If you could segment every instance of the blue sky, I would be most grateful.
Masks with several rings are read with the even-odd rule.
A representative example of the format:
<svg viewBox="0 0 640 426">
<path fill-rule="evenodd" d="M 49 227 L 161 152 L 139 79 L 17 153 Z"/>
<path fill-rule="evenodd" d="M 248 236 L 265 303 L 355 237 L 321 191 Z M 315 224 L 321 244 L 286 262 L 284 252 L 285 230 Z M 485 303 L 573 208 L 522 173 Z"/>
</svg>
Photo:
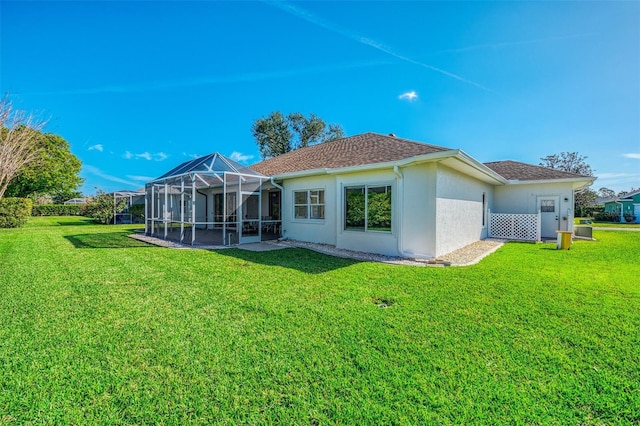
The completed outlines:
<svg viewBox="0 0 640 426">
<path fill-rule="evenodd" d="M 273 111 L 315 113 L 329 122 L 342 124 L 347 136 L 372 131 L 463 150 L 482 162 L 512 159 L 537 164 L 542 156 L 572 150 L 584 154 L 598 177 L 593 189 L 605 186 L 618 191 L 640 186 L 640 2 L 169 2 L 165 1 L 105 2 L 14 2 L 0 1 L 0 91 L 10 94 L 15 106 L 51 118 L 46 130 L 63 136 L 83 163 L 84 194 L 93 194 L 96 187 L 104 190 L 135 189 L 189 158 L 217 151 L 249 165 L 260 158 L 250 130 L 253 121 Z"/>
</svg>

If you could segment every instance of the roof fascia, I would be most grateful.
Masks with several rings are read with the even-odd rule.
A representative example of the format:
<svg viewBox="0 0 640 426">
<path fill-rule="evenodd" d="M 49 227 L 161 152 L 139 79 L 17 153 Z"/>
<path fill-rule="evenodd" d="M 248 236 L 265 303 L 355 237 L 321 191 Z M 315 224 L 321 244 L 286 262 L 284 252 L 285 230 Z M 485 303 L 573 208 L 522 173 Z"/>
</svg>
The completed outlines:
<svg viewBox="0 0 640 426">
<path fill-rule="evenodd" d="M 506 185 L 519 185 L 538 184 L 561 183 L 566 183 L 581 184 L 583 185 L 573 185 L 574 189 L 579 189 L 591 185 L 598 178 L 594 177 L 587 178 L 572 178 L 550 179 L 524 180 L 508 180 Z"/>
<path fill-rule="evenodd" d="M 507 180 L 463 151 L 458 149 L 452 149 L 437 152 L 409 157 L 401 160 L 338 168 L 329 168 L 315 169 L 289 173 L 285 173 L 272 176 L 272 178 L 280 180 L 327 174 L 333 175 L 368 171 L 392 168 L 395 166 L 402 167 L 430 162 L 436 162 L 447 159 L 454 158 L 479 171 L 500 184 L 505 184 Z"/>
</svg>

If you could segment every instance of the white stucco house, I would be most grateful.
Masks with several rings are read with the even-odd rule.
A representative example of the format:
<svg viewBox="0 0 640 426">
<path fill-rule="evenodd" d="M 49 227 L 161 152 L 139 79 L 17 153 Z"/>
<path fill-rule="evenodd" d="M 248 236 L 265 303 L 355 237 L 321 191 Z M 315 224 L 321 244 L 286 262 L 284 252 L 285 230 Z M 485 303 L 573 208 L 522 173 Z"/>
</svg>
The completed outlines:
<svg viewBox="0 0 640 426">
<path fill-rule="evenodd" d="M 434 258 L 490 236 L 529 240 L 556 237 L 556 230 L 573 230 L 574 191 L 591 184 L 595 178 L 513 161 L 500 161 L 482 164 L 463 151 L 373 133 L 366 133 L 301 149 L 246 167 L 215 154 L 184 163 L 146 185 L 146 234 L 196 244 L 234 244 L 282 237 L 303 241 L 333 245 L 339 248 L 413 258 Z"/>
</svg>

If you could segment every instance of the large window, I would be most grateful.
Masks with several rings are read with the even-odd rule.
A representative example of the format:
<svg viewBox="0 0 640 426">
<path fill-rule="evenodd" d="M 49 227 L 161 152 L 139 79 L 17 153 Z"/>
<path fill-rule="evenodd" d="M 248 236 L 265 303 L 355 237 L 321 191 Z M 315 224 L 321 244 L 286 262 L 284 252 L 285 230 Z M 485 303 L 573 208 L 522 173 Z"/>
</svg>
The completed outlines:
<svg viewBox="0 0 640 426">
<path fill-rule="evenodd" d="M 345 187 L 345 230 L 391 232 L 392 214 L 392 190 L 391 185 L 363 185 L 361 186 Z"/>
<path fill-rule="evenodd" d="M 323 220 L 325 217 L 325 207 L 324 190 L 307 190 L 303 191 L 294 191 L 294 219 L 299 220 Z"/>
</svg>

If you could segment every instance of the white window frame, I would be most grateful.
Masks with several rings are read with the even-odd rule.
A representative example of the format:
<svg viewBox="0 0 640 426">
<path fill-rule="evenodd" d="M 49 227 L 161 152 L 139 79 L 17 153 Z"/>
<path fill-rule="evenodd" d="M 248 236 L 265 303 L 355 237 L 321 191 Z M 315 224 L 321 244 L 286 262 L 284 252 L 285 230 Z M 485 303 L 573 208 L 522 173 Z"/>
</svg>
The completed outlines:
<svg viewBox="0 0 640 426">
<path fill-rule="evenodd" d="M 344 183 L 342 191 L 343 203 L 343 210 L 342 219 L 344 232 L 370 233 L 393 234 L 394 229 L 394 225 L 393 221 L 395 204 L 394 199 L 395 188 L 392 182 L 375 182 L 377 183 L 345 184 Z M 379 187 L 389 187 L 391 192 L 391 222 L 390 230 L 379 230 L 369 229 L 368 218 L 369 214 L 368 210 L 369 204 L 368 200 L 369 194 L 369 188 L 376 188 Z M 360 188 L 364 188 L 365 196 L 365 224 L 364 229 L 361 230 L 353 228 L 347 228 L 346 222 L 347 206 L 347 202 L 346 191 L 351 188 Z"/>
<path fill-rule="evenodd" d="M 293 204 L 292 220 L 300 222 L 323 222 L 326 217 L 326 205 L 325 190 L 321 188 L 316 188 L 314 189 L 310 189 L 292 190 Z M 314 207 L 322 207 L 322 218 L 312 218 L 311 215 Z M 306 193 L 306 201 L 304 204 L 296 203 L 296 193 Z M 306 207 L 306 217 L 296 217 L 296 207 Z M 312 197 L 317 197 L 316 202 L 312 202 Z M 321 198 L 323 202 L 319 202 Z"/>
</svg>

